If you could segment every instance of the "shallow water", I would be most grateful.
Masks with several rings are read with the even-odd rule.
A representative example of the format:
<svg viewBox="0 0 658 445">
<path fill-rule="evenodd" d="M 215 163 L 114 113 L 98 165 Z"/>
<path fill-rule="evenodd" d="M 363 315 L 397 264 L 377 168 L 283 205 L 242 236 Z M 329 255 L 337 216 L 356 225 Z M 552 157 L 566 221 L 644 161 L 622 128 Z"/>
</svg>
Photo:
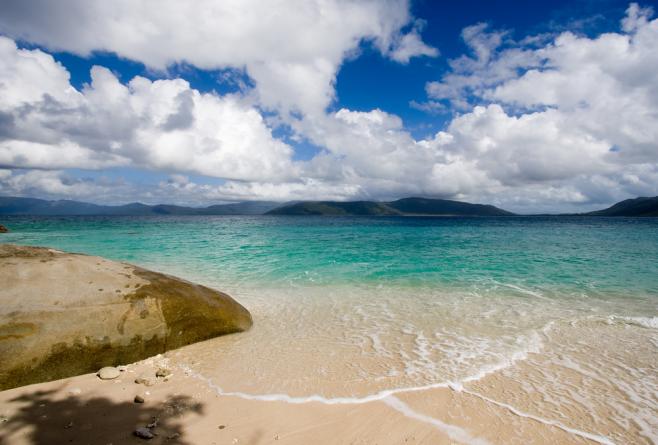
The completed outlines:
<svg viewBox="0 0 658 445">
<path fill-rule="evenodd" d="M 445 386 L 477 395 L 492 406 L 496 404 L 585 433 L 597 434 L 613 442 L 657 442 L 658 420 L 658 219 L 552 218 L 392 218 L 179 217 L 15 218 L 2 222 L 13 230 L 2 241 L 49 246 L 132 262 L 217 287 L 231 294 L 251 310 L 256 322 L 252 331 L 187 347 L 172 356 L 175 361 L 227 393 L 300 402 L 318 400 L 328 403 L 359 403 L 413 388 Z"/>
</svg>

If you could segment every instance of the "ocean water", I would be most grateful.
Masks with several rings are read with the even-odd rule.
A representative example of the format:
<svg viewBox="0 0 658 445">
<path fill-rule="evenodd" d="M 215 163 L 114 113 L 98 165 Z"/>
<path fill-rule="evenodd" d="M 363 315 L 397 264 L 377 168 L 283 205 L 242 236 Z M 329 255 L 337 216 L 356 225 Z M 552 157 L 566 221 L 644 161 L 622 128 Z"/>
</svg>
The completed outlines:
<svg viewBox="0 0 658 445">
<path fill-rule="evenodd" d="M 193 280 L 228 292 L 252 312 L 256 323 L 251 331 L 187 347 L 171 356 L 178 365 L 212 384 L 220 392 L 254 398 L 287 400 L 293 402 L 362 403 L 405 391 L 444 387 L 477 396 L 493 407 L 507 406 L 519 413 L 599 438 L 601 443 L 658 443 L 658 219 L 525 217 L 498 218 L 164 217 L 129 217 L 7 218 L 1 222 L 13 231 L 2 236 L 2 241 L 46 246 L 126 261 Z"/>
</svg>

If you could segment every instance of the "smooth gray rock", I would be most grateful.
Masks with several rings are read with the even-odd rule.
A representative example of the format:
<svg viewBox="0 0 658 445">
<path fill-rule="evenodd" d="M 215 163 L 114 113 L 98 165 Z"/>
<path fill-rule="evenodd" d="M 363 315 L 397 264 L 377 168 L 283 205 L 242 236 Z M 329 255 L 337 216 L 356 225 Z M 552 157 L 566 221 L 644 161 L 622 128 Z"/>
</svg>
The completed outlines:
<svg viewBox="0 0 658 445">
<path fill-rule="evenodd" d="M 113 367 L 109 366 L 111 367 L 104 367 L 100 369 L 97 373 L 97 375 L 100 379 L 105 380 L 109 380 L 114 379 L 120 376 L 120 372 L 117 368 Z"/>
<path fill-rule="evenodd" d="M 149 429 L 144 427 L 141 427 L 136 429 L 133 433 L 135 436 L 144 439 L 149 440 L 154 438 L 155 436 Z"/>
</svg>

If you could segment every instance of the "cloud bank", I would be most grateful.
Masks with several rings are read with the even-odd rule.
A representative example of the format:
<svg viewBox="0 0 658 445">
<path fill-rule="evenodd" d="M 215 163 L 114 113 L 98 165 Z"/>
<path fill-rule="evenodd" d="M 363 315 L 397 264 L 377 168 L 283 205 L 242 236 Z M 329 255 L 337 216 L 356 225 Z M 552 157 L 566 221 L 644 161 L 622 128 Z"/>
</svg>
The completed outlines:
<svg viewBox="0 0 658 445">
<path fill-rule="evenodd" d="M 151 68 L 164 71 L 174 63 L 188 63 L 201 69 L 244 68 L 256 85 L 256 94 L 261 105 L 286 112 L 320 113 L 334 97 L 333 87 L 339 66 L 349 53 L 357 50 L 361 40 L 369 41 L 385 56 L 404 62 L 417 55 L 436 56 L 436 50 L 423 43 L 417 25 L 407 34 L 401 31 L 411 20 L 408 3 L 404 0 L 360 1 L 314 0 L 301 2 L 294 0 L 275 0 L 264 2 L 256 0 L 201 0 L 192 2 L 133 0 L 120 0 L 109 2 L 98 0 L 65 0 L 58 2 L 46 0 L 7 0 L 3 5 L 0 28 L 7 35 L 41 45 L 49 49 L 69 51 L 86 57 L 94 51 L 108 51 L 129 59 L 141 62 Z"/>
<path fill-rule="evenodd" d="M 411 195 L 426 195 L 494 203 L 518 211 L 572 210 L 595 207 L 630 196 L 658 194 L 658 42 L 658 20 L 651 20 L 651 10 L 631 4 L 617 31 L 589 37 L 566 32 L 551 36 L 528 36 L 514 41 L 511 32 L 476 23 L 461 34 L 470 52 L 449 62 L 449 70 L 426 85 L 427 100 L 423 107 L 451 111 L 454 115 L 444 130 L 426 139 L 415 140 L 398 116 L 380 109 L 327 111 L 334 102 L 336 75 L 346 57 L 355 57 L 365 41 L 391 60 L 404 64 L 414 57 L 437 57 L 439 51 L 421 40 L 424 23 L 411 17 L 407 2 L 320 1 L 314 2 L 266 2 L 257 15 L 251 2 L 210 2 L 189 7 L 178 2 L 162 2 L 155 12 L 148 2 L 69 2 L 7 2 L 0 26 L 0 62 L 0 167 L 0 194 L 37 193 L 91 198 L 106 186 L 121 195 L 180 202 L 255 199 L 386 199 Z M 107 68 L 93 67 L 90 83 L 79 91 L 71 85 L 68 71 L 46 51 L 61 50 L 87 55 L 94 51 L 110 51 L 162 71 L 182 62 L 204 69 L 244 69 L 254 86 L 233 94 L 200 93 L 181 78 L 154 80 L 136 77 L 124 84 Z M 63 168 L 101 169 L 127 166 L 174 174 L 173 179 L 138 190 L 128 183 L 98 184 L 69 178 Z M 295 140 L 306 140 L 322 149 L 311 160 L 295 159 Z M 180 175 L 197 174 L 226 180 L 219 185 L 196 183 Z M 45 49 L 18 48 L 13 38 L 36 43 Z M 290 129 L 292 140 L 274 136 L 279 126 Z"/>
</svg>

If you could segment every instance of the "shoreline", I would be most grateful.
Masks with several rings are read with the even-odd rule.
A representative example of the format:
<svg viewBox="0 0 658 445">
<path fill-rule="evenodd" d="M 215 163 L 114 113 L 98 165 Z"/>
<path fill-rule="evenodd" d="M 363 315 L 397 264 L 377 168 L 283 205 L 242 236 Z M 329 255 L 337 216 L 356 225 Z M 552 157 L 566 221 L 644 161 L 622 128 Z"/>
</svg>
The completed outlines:
<svg viewBox="0 0 658 445">
<path fill-rule="evenodd" d="M 632 370 L 655 369 L 651 359 L 658 318 L 609 315 L 605 308 L 595 314 L 576 310 L 570 299 L 567 312 L 547 314 L 547 308 L 557 312 L 560 302 L 522 289 L 504 295 L 439 292 L 428 288 L 426 295 L 415 289 L 412 300 L 399 288 L 366 286 L 367 293 L 348 285 L 263 289 L 256 287 L 238 297 L 254 310 L 255 324 L 251 330 L 190 344 L 127 365 L 115 380 L 102 380 L 92 373 L 0 391 L 0 445 L 44 443 L 145 443 L 132 434 L 140 427 L 156 434 L 148 443 L 168 444 L 279 443 L 295 444 L 328 443 L 363 445 L 412 443 L 435 444 L 574 444 L 653 443 L 656 408 L 648 392 L 656 377 L 650 373 L 638 379 Z M 156 378 L 156 371 L 163 366 L 173 372 L 171 379 Z M 146 373 L 155 384 L 146 386 L 134 380 Z M 468 319 L 469 314 L 494 314 L 493 318 Z M 82 255 L 96 271 L 97 259 Z M 54 266 L 37 260 L 39 271 Z M 630 365 L 628 376 L 618 373 Z M 513 324 L 498 326 L 500 320 Z"/>
<path fill-rule="evenodd" d="M 472 392 L 448 387 L 403 389 L 376 399 L 351 403 L 315 398 L 294 403 L 266 395 L 256 396 L 223 393 L 199 376 L 172 367 L 173 377 L 150 386 L 133 383 L 134 377 L 170 364 L 166 354 L 127 365 L 117 380 L 100 380 L 94 373 L 16 388 L 0 392 L 0 414 L 5 420 L 0 426 L 0 443 L 14 444 L 47 443 L 42 441 L 54 436 L 65 443 L 84 444 L 94 437 L 102 443 L 145 443 L 131 433 L 156 418 L 158 425 L 152 429 L 157 435 L 148 443 L 188 444 L 233 443 L 263 444 L 268 443 L 302 444 L 313 443 L 393 444 L 398 443 L 483 445 L 497 443 L 596 443 L 609 445 L 613 442 L 603 437 L 580 431 L 517 411 L 501 404 L 492 412 L 482 410 L 482 404 L 491 404 Z M 145 403 L 136 405 L 132 399 L 139 394 L 144 395 Z M 523 428 L 524 435 L 518 435 L 518 428 Z M 458 407 L 459 414 L 450 413 Z M 109 420 L 107 415 L 120 417 Z"/>
<path fill-rule="evenodd" d="M 381 444 L 417 443 L 422 444 L 456 444 L 482 445 L 499 443 L 512 444 L 582 444 L 593 443 L 607 445 L 618 443 L 606 436 L 578 429 L 563 423 L 528 412 L 467 387 L 469 382 L 483 383 L 494 388 L 499 368 L 459 384 L 439 383 L 418 387 L 396 388 L 361 397 L 325 397 L 317 395 L 295 397 L 284 394 L 253 394 L 222 390 L 213 380 L 178 362 L 179 356 L 189 349 L 203 347 L 213 349 L 221 343 L 244 334 L 234 334 L 191 345 L 127 365 L 117 380 L 101 380 L 94 373 L 16 388 L 0 392 L 0 445 L 40 443 L 52 435 L 64 434 L 70 444 L 90 443 L 90 433 L 108 443 L 145 443 L 131 433 L 156 419 L 159 425 L 151 430 L 158 435 L 148 443 L 168 444 L 275 443 L 298 444 L 318 443 Z M 163 366 L 173 372 L 172 377 L 165 380 L 155 379 L 153 387 L 134 383 L 135 376 L 152 375 Z M 116 411 L 130 414 L 108 422 L 105 416 Z M 133 397 L 143 395 L 147 403 L 134 404 Z M 67 417 L 60 414 L 62 406 L 66 407 Z M 52 416 L 52 423 L 41 424 Z M 503 369 L 515 365 L 509 362 Z"/>
</svg>

